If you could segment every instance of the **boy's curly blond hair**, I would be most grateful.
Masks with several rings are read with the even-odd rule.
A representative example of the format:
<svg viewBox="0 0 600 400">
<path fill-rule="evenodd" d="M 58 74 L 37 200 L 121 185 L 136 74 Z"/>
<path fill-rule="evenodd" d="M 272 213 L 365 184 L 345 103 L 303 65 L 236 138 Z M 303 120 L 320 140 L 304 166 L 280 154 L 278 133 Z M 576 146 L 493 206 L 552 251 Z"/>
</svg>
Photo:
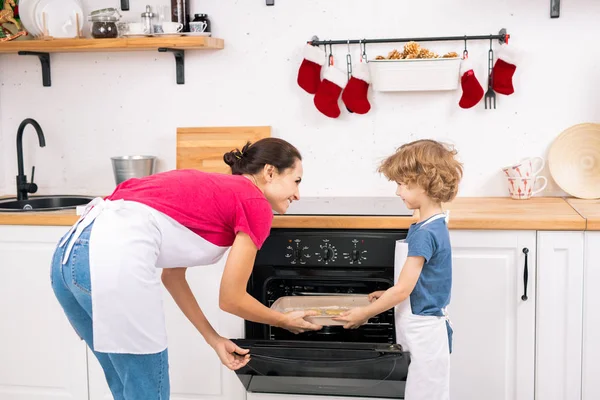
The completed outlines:
<svg viewBox="0 0 600 400">
<path fill-rule="evenodd" d="M 455 159 L 457 151 L 449 145 L 432 140 L 424 139 L 405 144 L 398 149 L 395 153 L 384 160 L 377 171 L 382 173 L 391 181 L 404 183 L 408 185 L 415 184 L 426 191 L 427 195 L 433 200 L 440 203 L 452 201 L 457 195 L 459 183 L 463 175 L 463 168 L 461 163 Z"/>
</svg>

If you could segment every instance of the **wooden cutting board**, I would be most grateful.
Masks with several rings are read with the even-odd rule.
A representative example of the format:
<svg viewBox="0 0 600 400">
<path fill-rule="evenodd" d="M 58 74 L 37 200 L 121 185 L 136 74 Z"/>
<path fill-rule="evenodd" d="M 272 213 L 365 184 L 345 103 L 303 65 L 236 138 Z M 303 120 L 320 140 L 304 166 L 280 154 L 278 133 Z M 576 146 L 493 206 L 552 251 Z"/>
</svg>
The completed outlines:
<svg viewBox="0 0 600 400">
<path fill-rule="evenodd" d="M 260 139 L 271 136 L 271 126 L 242 126 L 238 127 L 203 127 L 177 128 L 177 150 L 176 169 L 196 169 L 208 172 L 230 173 L 230 167 L 223 162 L 223 154 L 236 148 L 241 150 L 247 141 L 254 142 Z"/>
</svg>

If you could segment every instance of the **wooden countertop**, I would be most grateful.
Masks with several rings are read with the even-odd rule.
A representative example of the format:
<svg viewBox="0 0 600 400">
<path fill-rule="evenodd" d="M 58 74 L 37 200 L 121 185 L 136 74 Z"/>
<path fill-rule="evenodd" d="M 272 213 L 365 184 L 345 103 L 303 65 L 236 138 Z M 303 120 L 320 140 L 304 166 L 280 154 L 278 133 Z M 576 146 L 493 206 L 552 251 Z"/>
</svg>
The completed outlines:
<svg viewBox="0 0 600 400">
<path fill-rule="evenodd" d="M 587 222 L 586 230 L 595 231 L 600 231 L 600 200 L 588 200 L 580 199 L 570 198 L 566 200 Z"/>
<path fill-rule="evenodd" d="M 586 230 L 586 214 L 589 215 L 587 229 L 600 230 L 600 201 L 581 201 L 577 199 L 551 198 L 538 197 L 527 200 L 515 200 L 505 197 L 466 197 L 457 199 L 445 206 L 450 212 L 450 229 L 495 230 Z M 415 221 L 416 217 L 345 216 L 284 216 L 274 217 L 273 228 L 370 229 L 406 229 Z M 78 218 L 74 209 L 65 211 L 43 212 L 0 213 L 0 225 L 49 225 L 68 226 L 73 224 Z"/>
</svg>

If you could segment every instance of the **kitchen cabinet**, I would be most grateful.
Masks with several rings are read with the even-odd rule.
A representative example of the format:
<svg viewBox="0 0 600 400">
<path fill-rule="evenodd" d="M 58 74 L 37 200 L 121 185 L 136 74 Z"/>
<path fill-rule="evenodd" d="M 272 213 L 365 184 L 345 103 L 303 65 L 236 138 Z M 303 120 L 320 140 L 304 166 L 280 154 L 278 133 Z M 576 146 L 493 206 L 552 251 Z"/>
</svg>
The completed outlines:
<svg viewBox="0 0 600 400">
<path fill-rule="evenodd" d="M 541 400 L 581 399 L 581 370 L 582 328 L 584 251 L 584 232 L 538 232 L 538 270 L 536 337 L 536 357 L 535 398 Z"/>
<path fill-rule="evenodd" d="M 600 382 L 598 378 L 600 375 L 600 342 L 598 339 L 600 336 L 600 314 L 597 309 L 600 304 L 600 231 L 590 231 L 585 233 L 584 238 L 584 261 L 583 304 L 583 318 L 582 385 L 582 400 L 593 400 L 600 399 Z"/>
<path fill-rule="evenodd" d="M 453 251 L 453 290 L 449 311 L 454 330 L 454 346 L 451 361 L 451 397 L 467 399 L 486 397 L 492 400 L 570 399 L 594 400 L 600 397 L 600 384 L 596 381 L 600 371 L 599 353 L 600 317 L 596 310 L 600 298 L 600 232 L 453 230 L 451 236 Z M 3 324 L 0 333 L 0 400 L 111 399 L 100 365 L 72 329 L 55 298 L 50 285 L 49 266 L 55 244 L 69 227 L 0 225 L 0 320 Z M 294 398 L 298 396 L 246 393 L 235 373 L 222 366 L 216 355 L 179 310 L 165 290 L 164 303 L 168 331 L 172 400 L 278 400 Z M 187 269 L 189 282 L 202 308 L 217 331 L 225 337 L 239 338 L 244 336 L 243 320 L 220 310 L 218 306 L 219 283 L 227 254 L 215 265 Z M 522 298 L 525 293 L 525 259 L 527 263 L 527 301 Z M 319 400 L 321 396 L 300 396 L 304 399 Z"/>
<path fill-rule="evenodd" d="M 534 398 L 536 279 L 536 231 L 451 231 L 451 241 L 453 252 L 453 283 L 451 303 L 448 309 L 454 332 L 453 351 L 451 358 L 451 399 L 530 400 Z M 525 292 L 524 274 L 527 270 L 527 300 L 522 298 Z"/>
<path fill-rule="evenodd" d="M 37 226 L 5 226 L 0 226 L 0 327 L 0 400 L 76 400 L 87 399 L 88 392 L 86 358 L 86 344 L 76 335 L 52 291 L 50 279 L 50 265 L 55 246 L 69 227 Z"/>
<path fill-rule="evenodd" d="M 223 366 L 214 351 L 181 312 L 167 291 L 164 290 L 164 305 L 169 343 L 169 365 L 172 400 L 192 400 L 196 399 L 209 400 L 225 399 L 230 400 L 244 400 L 246 396 L 245 390 L 234 372 Z M 243 320 L 220 310 L 218 302 L 220 280 L 228 252 L 219 262 L 211 266 L 201 266 L 188 269 L 187 274 L 188 281 L 204 313 L 215 329 L 224 337 L 238 338 L 244 336 Z M 91 351 L 88 356 L 89 362 L 89 374 L 90 400 L 105 400 L 112 399 L 101 368 Z"/>
</svg>

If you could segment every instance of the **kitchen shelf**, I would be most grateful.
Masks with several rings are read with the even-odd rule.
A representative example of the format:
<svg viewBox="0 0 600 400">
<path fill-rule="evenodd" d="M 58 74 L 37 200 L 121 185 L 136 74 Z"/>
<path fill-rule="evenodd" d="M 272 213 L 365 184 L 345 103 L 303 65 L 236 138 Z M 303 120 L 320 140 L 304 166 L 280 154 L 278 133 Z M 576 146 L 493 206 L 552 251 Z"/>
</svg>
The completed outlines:
<svg viewBox="0 0 600 400">
<path fill-rule="evenodd" d="M 149 37 L 127 38 L 103 39 L 80 38 L 66 39 L 34 40 L 17 40 L 0 43 L 0 53 L 17 53 L 20 51 L 31 51 L 53 53 L 76 52 L 105 52 L 155 50 L 162 47 L 167 48 L 202 50 L 219 50 L 224 48 L 224 40 L 219 38 L 207 37 L 179 36 L 181 37 Z"/>
<path fill-rule="evenodd" d="M 84 38 L 37 40 L 18 40 L 0 43 L 0 54 L 34 55 L 39 57 L 42 64 L 42 70 L 44 86 L 50 86 L 50 53 L 97 52 L 112 52 L 145 51 L 157 50 L 161 52 L 173 52 L 176 60 L 176 75 L 178 84 L 184 84 L 184 50 L 220 50 L 224 48 L 224 40 L 220 38 L 181 36 L 179 37 L 155 37 L 100 39 Z"/>
</svg>

